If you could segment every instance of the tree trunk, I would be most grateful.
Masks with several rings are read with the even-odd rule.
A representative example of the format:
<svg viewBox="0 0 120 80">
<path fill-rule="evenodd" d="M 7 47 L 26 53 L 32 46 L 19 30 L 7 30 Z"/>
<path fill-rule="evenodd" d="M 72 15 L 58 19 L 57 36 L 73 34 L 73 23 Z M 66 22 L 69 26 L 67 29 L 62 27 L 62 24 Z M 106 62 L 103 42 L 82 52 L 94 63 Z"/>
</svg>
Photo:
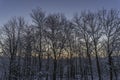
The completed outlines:
<svg viewBox="0 0 120 80">
<path fill-rule="evenodd" d="M 112 70 L 113 72 L 112 67 L 112 60 L 111 55 L 108 56 L 109 68 L 109 74 L 110 80 L 113 80 L 113 75 Z"/>
<path fill-rule="evenodd" d="M 95 45 L 95 50 L 96 60 L 97 68 L 99 79 L 100 80 L 101 80 L 101 73 L 100 66 L 98 58 L 98 54 L 96 46 Z"/>
</svg>

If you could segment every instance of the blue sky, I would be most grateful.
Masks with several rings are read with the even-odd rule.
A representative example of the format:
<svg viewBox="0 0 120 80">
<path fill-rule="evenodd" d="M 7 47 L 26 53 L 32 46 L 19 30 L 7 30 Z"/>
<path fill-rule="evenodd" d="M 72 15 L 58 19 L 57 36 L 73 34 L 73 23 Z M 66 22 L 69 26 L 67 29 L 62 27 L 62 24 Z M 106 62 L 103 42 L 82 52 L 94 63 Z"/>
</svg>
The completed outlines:
<svg viewBox="0 0 120 80">
<path fill-rule="evenodd" d="M 79 13 L 84 10 L 91 10 L 93 11 L 104 8 L 106 9 L 110 9 L 113 8 L 119 10 L 120 8 L 120 0 L 0 0 L 0 25 L 2 25 L 6 23 L 11 17 L 18 16 L 23 16 L 27 21 L 28 23 L 30 20 L 29 14 L 31 13 L 31 10 L 37 8 L 35 7 L 39 7 L 41 8 L 47 13 L 58 13 L 56 12 L 66 13 L 64 14 L 68 17 L 73 17 L 71 16 L 77 12 L 78 13 Z"/>
</svg>

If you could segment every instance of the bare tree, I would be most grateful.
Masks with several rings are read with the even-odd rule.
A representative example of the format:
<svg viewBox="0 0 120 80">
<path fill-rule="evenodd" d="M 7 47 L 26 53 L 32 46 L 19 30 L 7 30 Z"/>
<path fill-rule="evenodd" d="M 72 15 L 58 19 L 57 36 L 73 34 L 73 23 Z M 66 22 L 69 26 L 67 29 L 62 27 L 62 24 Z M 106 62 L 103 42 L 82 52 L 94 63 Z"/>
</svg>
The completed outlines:
<svg viewBox="0 0 120 80">
<path fill-rule="evenodd" d="M 112 56 L 114 52 L 115 52 L 117 47 L 119 44 L 119 40 L 120 36 L 119 38 L 120 30 L 120 25 L 119 12 L 115 10 L 108 10 L 110 11 L 104 10 L 100 10 L 98 14 L 99 14 L 99 19 L 102 24 L 104 30 L 103 33 L 104 40 L 105 44 L 104 42 L 105 46 L 103 47 L 105 47 L 108 58 L 109 70 L 109 72 L 110 80 L 113 80 L 113 67 L 114 65 L 112 60 Z"/>
<path fill-rule="evenodd" d="M 53 69 L 53 80 L 56 80 L 56 75 L 57 65 L 57 61 L 58 57 L 56 56 L 60 56 L 58 55 L 62 53 L 61 52 L 64 47 L 65 40 L 64 37 L 64 33 L 62 33 L 62 29 L 66 26 L 64 26 L 64 21 L 63 23 L 64 19 L 64 16 L 59 14 L 52 14 L 48 16 L 46 22 L 46 30 L 45 31 L 46 35 L 50 42 L 50 46 L 53 54 L 52 54 L 54 59 L 53 64 L 54 68 Z"/>
<path fill-rule="evenodd" d="M 5 40 L 6 45 L 7 45 L 5 49 L 6 51 L 9 55 L 9 63 L 10 61 L 9 68 L 9 75 L 8 79 L 10 80 L 13 79 L 11 80 L 16 80 L 18 78 L 20 70 L 19 72 L 18 67 L 19 62 L 18 64 L 17 64 L 18 46 L 20 40 L 20 36 L 21 30 L 24 25 L 24 19 L 20 17 L 21 18 L 16 19 L 18 18 L 12 18 L 8 23 L 4 25 L 4 29 L 2 30 L 4 30 Z"/>
<path fill-rule="evenodd" d="M 75 23 L 74 21 L 76 28 L 76 29 L 78 33 L 81 38 L 81 39 L 85 40 L 83 41 L 85 44 L 86 49 L 86 53 L 89 63 L 90 70 L 91 76 L 91 80 L 93 80 L 93 72 L 92 67 L 91 54 L 91 35 L 87 32 L 89 28 L 87 25 L 86 13 L 84 12 L 83 12 L 80 17 L 79 17 L 77 14 L 74 18 Z"/>
<path fill-rule="evenodd" d="M 37 39 L 36 37 L 37 41 L 36 39 L 37 44 L 38 44 L 36 48 L 35 47 L 36 50 L 39 54 L 39 71 L 41 71 L 42 63 L 42 57 L 43 53 L 42 48 L 42 42 L 43 34 L 43 30 L 45 22 L 45 12 L 44 12 L 39 8 L 32 10 L 31 16 L 35 25 L 37 29 L 36 31 L 37 31 L 36 35 Z"/>
<path fill-rule="evenodd" d="M 75 67 L 73 63 L 74 63 L 73 55 L 74 56 L 75 55 L 74 48 L 75 50 L 74 46 L 75 40 L 74 39 L 75 35 L 74 31 L 74 27 L 73 23 L 68 21 L 68 27 L 67 25 L 65 30 L 66 34 L 66 39 L 67 39 L 66 43 L 65 50 L 67 53 L 68 54 L 67 57 L 68 60 L 67 61 L 68 65 L 67 63 L 68 70 L 67 68 L 67 74 L 68 80 L 71 78 L 75 78 L 75 68 L 73 67 Z"/>
<path fill-rule="evenodd" d="M 93 53 L 94 51 L 96 58 L 96 62 L 97 68 L 99 79 L 100 80 L 102 79 L 101 74 L 100 65 L 98 51 L 98 45 L 100 41 L 102 34 L 102 28 L 98 20 L 98 17 L 95 13 L 89 12 L 85 14 L 85 18 L 84 18 L 86 21 L 86 25 L 88 28 L 87 33 L 90 34 L 90 40 L 91 38 L 93 45 L 94 49 Z"/>
</svg>

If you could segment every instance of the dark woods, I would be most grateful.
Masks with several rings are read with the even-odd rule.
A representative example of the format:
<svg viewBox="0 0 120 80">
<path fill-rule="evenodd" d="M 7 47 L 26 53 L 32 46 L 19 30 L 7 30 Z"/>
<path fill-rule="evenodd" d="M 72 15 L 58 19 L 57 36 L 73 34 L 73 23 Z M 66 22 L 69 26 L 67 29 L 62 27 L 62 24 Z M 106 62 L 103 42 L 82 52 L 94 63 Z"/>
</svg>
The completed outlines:
<svg viewBox="0 0 120 80">
<path fill-rule="evenodd" d="M 19 17 L 17 18 L 15 17 L 10 20 L 4 25 L 1 28 L 0 33 L 1 31 L 0 40 L 0 75 L 0 80 L 119 80 L 120 70 L 120 58 L 119 53 L 120 47 L 120 22 L 119 11 L 115 10 L 103 10 L 105 9 L 95 12 L 83 12 L 82 11 L 80 15 L 76 14 L 71 20 L 66 18 L 64 14 L 52 14 L 46 15 L 45 12 L 38 8 L 33 10 L 32 11 L 30 15 L 32 20 L 32 24 L 27 24 L 23 17 Z"/>
</svg>

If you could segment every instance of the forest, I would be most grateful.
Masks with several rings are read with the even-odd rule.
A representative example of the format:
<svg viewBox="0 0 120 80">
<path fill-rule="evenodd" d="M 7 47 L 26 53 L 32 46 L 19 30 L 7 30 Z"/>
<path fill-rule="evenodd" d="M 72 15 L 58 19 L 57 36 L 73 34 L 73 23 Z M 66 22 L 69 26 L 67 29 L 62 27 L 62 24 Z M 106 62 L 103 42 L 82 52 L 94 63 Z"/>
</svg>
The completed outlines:
<svg viewBox="0 0 120 80">
<path fill-rule="evenodd" d="M 119 54 L 120 46 L 120 14 L 118 10 L 112 9 L 109 10 L 103 9 L 95 11 L 82 11 L 82 12 L 78 14 L 79 13 L 74 14 L 72 18 L 71 19 L 67 17 L 66 17 L 64 13 L 58 13 L 46 14 L 46 12 L 40 8 L 36 8 L 32 10 L 31 9 L 30 17 L 32 22 L 28 23 L 24 18 L 25 17 L 13 17 L 6 23 L 0 27 L 0 80 L 120 80 L 120 52 Z"/>
</svg>

